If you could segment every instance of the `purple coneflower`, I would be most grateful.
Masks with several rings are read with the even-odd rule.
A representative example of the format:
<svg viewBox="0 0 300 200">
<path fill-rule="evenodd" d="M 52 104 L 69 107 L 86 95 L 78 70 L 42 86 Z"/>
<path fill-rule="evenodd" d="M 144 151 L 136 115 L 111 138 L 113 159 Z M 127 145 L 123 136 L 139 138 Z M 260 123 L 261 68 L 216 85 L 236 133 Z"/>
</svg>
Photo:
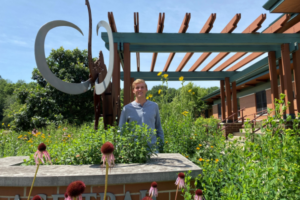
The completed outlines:
<svg viewBox="0 0 300 200">
<path fill-rule="evenodd" d="M 102 156 L 103 166 L 105 166 L 106 162 L 108 163 L 109 167 L 113 167 L 114 165 L 114 161 L 115 159 L 113 154 L 114 148 L 113 144 L 109 142 L 107 142 L 103 144 L 101 148 L 101 151 L 103 155 Z"/>
<path fill-rule="evenodd" d="M 175 196 L 175 200 L 177 199 L 178 189 L 180 189 L 184 187 L 184 182 L 185 184 L 184 180 L 185 174 L 181 172 L 178 174 L 178 178 L 177 178 L 175 183 L 177 186 L 176 195 Z"/>
<path fill-rule="evenodd" d="M 35 195 L 32 200 L 42 200 L 42 199 L 39 195 Z"/>
<path fill-rule="evenodd" d="M 82 200 L 82 194 L 85 190 L 86 186 L 85 185 L 82 181 L 75 181 L 71 183 L 70 183 L 65 194 L 65 200 L 73 200 L 73 199 L 78 197 L 79 200 Z"/>
<path fill-rule="evenodd" d="M 150 197 L 154 196 L 157 197 L 158 196 L 157 183 L 156 182 L 152 182 L 151 187 L 149 191 L 149 195 Z"/>
<path fill-rule="evenodd" d="M 38 150 L 35 152 L 34 157 L 36 164 L 39 164 L 39 158 L 42 162 L 43 163 L 44 163 L 43 156 L 44 154 L 47 162 L 47 160 L 52 164 L 49 153 L 46 150 L 46 145 L 44 143 L 40 143 L 38 147 Z"/>
<path fill-rule="evenodd" d="M 202 197 L 203 193 L 201 189 L 197 189 L 195 193 L 194 200 L 202 200 Z"/>
</svg>

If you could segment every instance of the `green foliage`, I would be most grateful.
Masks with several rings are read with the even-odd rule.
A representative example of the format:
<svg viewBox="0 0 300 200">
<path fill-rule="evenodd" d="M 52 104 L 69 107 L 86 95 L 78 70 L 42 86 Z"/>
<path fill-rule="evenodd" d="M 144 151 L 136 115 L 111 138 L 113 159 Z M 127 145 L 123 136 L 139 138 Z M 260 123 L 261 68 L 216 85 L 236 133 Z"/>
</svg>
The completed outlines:
<svg viewBox="0 0 300 200">
<path fill-rule="evenodd" d="M 17 130 L 31 130 L 34 128 L 44 127 L 53 123 L 57 126 L 65 120 L 72 124 L 80 124 L 84 122 L 91 121 L 93 118 L 93 89 L 85 93 L 78 95 L 70 95 L 57 90 L 50 85 L 43 77 L 37 69 L 33 69 L 32 78 L 33 80 L 37 81 L 37 85 L 34 87 L 27 87 L 26 85 L 16 88 L 15 93 L 17 96 L 18 100 L 22 105 L 19 110 L 14 113 L 13 118 L 12 127 Z M 47 60 L 48 65 L 51 71 L 59 78 L 64 81 L 74 83 L 79 83 L 88 79 L 89 73 L 87 57 L 87 50 L 81 51 L 78 49 L 74 49 L 73 51 L 65 50 L 62 47 L 57 50 L 52 50 Z"/>
</svg>

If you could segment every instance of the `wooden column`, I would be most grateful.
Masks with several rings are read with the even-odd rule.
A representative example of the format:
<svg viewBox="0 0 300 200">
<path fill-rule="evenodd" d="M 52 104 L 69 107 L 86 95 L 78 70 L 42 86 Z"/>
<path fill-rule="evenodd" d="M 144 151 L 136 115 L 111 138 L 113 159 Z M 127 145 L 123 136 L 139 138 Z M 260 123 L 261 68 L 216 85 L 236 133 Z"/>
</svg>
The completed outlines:
<svg viewBox="0 0 300 200">
<path fill-rule="evenodd" d="M 132 83 L 134 82 L 134 78 L 130 78 L 130 89 L 131 93 L 130 94 L 130 98 L 131 102 L 134 101 L 135 98 L 134 97 Z"/>
<path fill-rule="evenodd" d="M 118 52 L 118 43 L 114 43 L 114 66 L 112 78 L 113 87 L 112 91 L 113 93 L 113 105 L 114 109 L 113 116 L 113 120 L 115 120 L 117 116 L 117 124 L 120 116 L 120 109 L 121 111 L 120 104 L 120 99 L 119 101 L 120 95 L 120 58 Z"/>
<path fill-rule="evenodd" d="M 130 87 L 131 89 L 130 85 L 131 81 L 130 80 L 131 76 L 130 78 L 130 44 L 128 43 L 124 43 L 124 76 L 124 105 L 126 105 L 130 103 L 130 93 L 131 95 Z"/>
<path fill-rule="evenodd" d="M 270 76 L 271 88 L 271 93 L 272 109 L 274 110 L 273 115 L 274 117 L 275 115 L 275 98 L 278 99 L 279 99 L 278 90 L 277 72 L 276 65 L 276 52 L 274 51 L 270 51 L 272 52 L 268 52 L 269 71 Z"/>
<path fill-rule="evenodd" d="M 225 116 L 225 94 L 224 87 L 225 83 L 224 85 L 224 80 L 221 80 L 220 83 L 220 88 L 221 104 L 221 118 L 222 122 L 224 121 L 226 117 Z"/>
<path fill-rule="evenodd" d="M 285 89 L 285 102 L 288 107 L 287 107 L 286 114 L 291 116 L 293 120 L 295 117 L 294 107 L 293 100 L 293 92 L 292 81 L 291 70 L 290 57 L 289 44 L 287 43 L 281 45 L 281 54 L 282 62 L 283 74 Z M 288 102 L 290 102 L 289 106 L 288 106 Z"/>
<path fill-rule="evenodd" d="M 294 75 L 295 93 L 297 108 L 298 114 L 300 110 L 300 48 L 299 50 L 300 46 L 299 44 L 298 46 L 299 51 L 298 49 L 297 51 L 293 53 L 293 63 L 294 71 Z"/>
<path fill-rule="evenodd" d="M 279 71 L 280 87 L 281 93 L 284 93 L 285 91 L 284 79 L 282 65 L 282 60 L 280 59 L 278 60 L 279 66 Z M 283 111 L 283 118 L 286 119 L 286 111 Z M 279 96 L 278 99 L 280 98 L 280 95 L 277 96 Z"/>
<path fill-rule="evenodd" d="M 226 102 L 227 118 L 228 118 L 227 122 L 230 123 L 233 121 L 232 118 L 233 117 L 229 118 L 228 117 L 232 115 L 231 99 L 231 95 L 230 82 L 229 77 L 225 77 L 226 98 Z"/>
<path fill-rule="evenodd" d="M 232 95 L 233 109 L 233 113 L 235 113 L 234 118 L 233 116 L 233 120 L 236 121 L 238 118 L 238 112 L 237 97 L 236 86 L 236 82 L 234 82 L 236 81 L 232 82 Z"/>
</svg>

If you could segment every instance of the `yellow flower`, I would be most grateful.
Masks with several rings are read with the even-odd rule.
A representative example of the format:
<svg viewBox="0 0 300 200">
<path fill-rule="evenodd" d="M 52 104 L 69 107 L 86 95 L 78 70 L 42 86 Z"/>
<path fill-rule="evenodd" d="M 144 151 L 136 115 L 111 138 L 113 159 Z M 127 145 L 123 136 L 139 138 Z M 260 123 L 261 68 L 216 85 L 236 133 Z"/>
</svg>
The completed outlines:
<svg viewBox="0 0 300 200">
<path fill-rule="evenodd" d="M 69 139 L 71 136 L 69 133 L 68 135 Z"/>
<path fill-rule="evenodd" d="M 209 162 L 211 160 L 206 160 L 206 162 Z"/>
<path fill-rule="evenodd" d="M 167 144 L 168 142 L 169 141 L 164 142 Z"/>
<path fill-rule="evenodd" d="M 220 169 L 217 171 L 221 172 L 224 170 Z"/>
<path fill-rule="evenodd" d="M 147 101 L 149 98 L 150 97 L 146 97 Z"/>
<path fill-rule="evenodd" d="M 8 124 L 8 128 L 10 125 L 11 124 Z"/>
<path fill-rule="evenodd" d="M 178 80 L 183 81 L 184 77 L 182 76 L 178 78 L 180 79 Z"/>
<path fill-rule="evenodd" d="M 149 94 L 149 97 L 152 98 L 154 96 L 151 94 Z"/>
<path fill-rule="evenodd" d="M 216 164 L 219 160 L 220 159 L 216 159 Z"/>
<path fill-rule="evenodd" d="M 203 161 L 203 159 L 201 158 L 199 158 L 199 161 Z"/>
<path fill-rule="evenodd" d="M 31 139 L 26 142 L 30 143 L 33 143 L 32 139 Z"/>
<path fill-rule="evenodd" d="M 197 134 L 194 135 L 197 136 Z"/>
<path fill-rule="evenodd" d="M 189 92 L 189 93 L 193 90 L 191 89 L 187 91 Z"/>
<path fill-rule="evenodd" d="M 163 77 L 166 78 L 168 77 L 168 74 L 164 74 Z"/>
<path fill-rule="evenodd" d="M 2 126 L 4 126 L 4 123 L 2 123 Z"/>
<path fill-rule="evenodd" d="M 159 76 L 163 73 L 161 72 L 160 72 L 156 75 Z"/>
<path fill-rule="evenodd" d="M 203 144 L 199 144 L 200 148 L 202 145 Z"/>
<path fill-rule="evenodd" d="M 195 149 L 199 150 L 201 148 L 198 147 Z"/>
<path fill-rule="evenodd" d="M 159 89 L 158 94 L 162 93 L 161 92 L 161 89 Z"/>
<path fill-rule="evenodd" d="M 60 126 L 58 126 L 58 129 L 62 127 Z"/>
<path fill-rule="evenodd" d="M 191 93 L 194 95 L 195 93 L 196 92 Z"/>
<path fill-rule="evenodd" d="M 42 133 L 40 132 L 39 132 L 35 135 L 40 135 Z"/>
<path fill-rule="evenodd" d="M 184 156 L 187 158 L 188 158 L 188 156 Z"/>
<path fill-rule="evenodd" d="M 18 137 L 18 138 L 22 138 L 22 135 L 21 135 L 19 136 Z"/>
<path fill-rule="evenodd" d="M 31 134 L 29 131 L 28 134 Z"/>
<path fill-rule="evenodd" d="M 214 146 L 211 146 L 212 149 Z"/>
</svg>

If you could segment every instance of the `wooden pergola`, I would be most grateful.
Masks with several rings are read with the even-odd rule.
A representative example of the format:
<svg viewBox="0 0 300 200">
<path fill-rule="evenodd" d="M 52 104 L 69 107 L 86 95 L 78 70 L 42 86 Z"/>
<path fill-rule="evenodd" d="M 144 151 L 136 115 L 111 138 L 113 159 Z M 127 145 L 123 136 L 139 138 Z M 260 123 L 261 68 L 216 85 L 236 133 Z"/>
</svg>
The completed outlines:
<svg viewBox="0 0 300 200">
<path fill-rule="evenodd" d="M 179 29 L 178 33 L 163 33 L 165 14 L 160 12 L 156 33 L 139 33 L 139 13 L 134 13 L 134 33 L 125 33 L 117 32 L 116 24 L 112 13 L 108 13 L 108 17 L 111 28 L 113 32 L 115 54 L 113 77 L 113 85 L 116 96 L 120 96 L 120 79 L 124 80 L 124 106 L 134 100 L 131 90 L 131 85 L 134 79 L 141 78 L 147 81 L 156 81 L 161 80 L 154 71 L 156 59 L 158 53 L 170 53 L 165 65 L 163 69 L 159 69 L 158 71 L 168 72 L 169 81 L 176 81 L 182 76 L 189 81 L 212 80 L 220 80 L 220 92 L 222 108 L 222 119 L 226 119 L 225 112 L 225 98 L 226 96 L 227 117 L 232 115 L 232 111 L 237 114 L 236 90 L 237 84 L 245 77 L 254 72 L 269 70 L 271 85 L 271 94 L 273 108 L 275 99 L 278 98 L 277 63 L 282 71 L 282 79 L 284 83 L 284 92 L 286 95 L 286 102 L 293 102 L 292 79 L 290 58 L 292 55 L 296 93 L 300 94 L 300 52 L 298 43 L 300 42 L 300 20 L 291 22 L 291 14 L 285 14 L 266 29 L 260 33 L 256 32 L 267 17 L 264 13 L 259 16 L 241 33 L 232 33 L 241 18 L 241 14 L 236 14 L 220 33 L 209 33 L 216 19 L 216 14 L 211 14 L 203 27 L 199 33 L 186 33 L 191 17 L 191 13 L 186 13 Z M 140 72 L 140 53 L 148 53 L 153 52 L 152 62 L 147 72 Z M 167 71 L 174 57 L 177 52 L 186 54 L 175 71 Z M 203 52 L 196 62 L 192 65 L 188 71 L 181 72 L 195 52 Z M 236 71 L 246 64 L 259 57 L 264 53 L 268 53 L 268 57 L 262 60 L 242 71 Z M 137 64 L 137 72 L 131 72 L 130 67 L 130 53 L 136 52 Z M 212 52 L 220 52 L 200 71 L 195 70 L 209 57 Z M 209 71 L 232 51 L 237 53 L 231 57 L 213 71 Z M 287 109 L 286 114 L 295 117 L 293 103 Z M 102 32 L 101 36 L 108 50 L 108 36 L 106 32 Z M 251 51 L 251 54 L 227 69 L 226 68 Z M 300 108 L 300 95 L 297 95 L 297 107 Z M 231 96 L 232 94 L 233 110 L 231 107 Z M 232 117 L 231 121 L 236 120 L 236 115 Z M 119 69 L 122 64 L 123 72 Z"/>
</svg>

